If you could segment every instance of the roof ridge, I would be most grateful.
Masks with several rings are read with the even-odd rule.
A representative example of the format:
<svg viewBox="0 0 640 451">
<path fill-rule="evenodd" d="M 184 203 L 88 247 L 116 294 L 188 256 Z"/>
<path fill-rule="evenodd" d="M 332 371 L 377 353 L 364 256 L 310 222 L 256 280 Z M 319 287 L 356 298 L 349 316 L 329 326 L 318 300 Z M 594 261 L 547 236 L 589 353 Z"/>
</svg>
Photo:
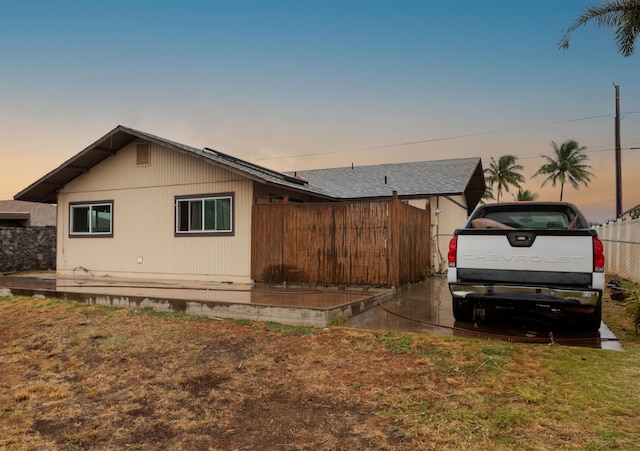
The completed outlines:
<svg viewBox="0 0 640 451">
<path fill-rule="evenodd" d="M 154 134 L 142 131 L 125 126 L 119 125 L 115 130 L 119 129 L 128 133 L 135 135 L 141 135 L 145 137 L 157 140 L 173 145 L 184 148 L 189 148 L 195 150 L 200 151 L 200 149 L 196 147 L 186 144 L 164 138 Z"/>
<path fill-rule="evenodd" d="M 287 173 L 291 173 L 298 172 L 302 173 L 314 171 L 320 171 L 333 170 L 346 169 L 369 168 L 387 166 L 407 165 L 425 163 L 431 164 L 436 163 L 445 162 L 449 162 L 465 160 L 470 160 L 477 161 L 481 159 L 480 157 L 462 157 L 458 158 L 454 158 L 437 160 L 425 160 L 405 162 L 387 163 L 376 164 L 362 165 L 357 165 L 334 167 L 325 168 L 309 169 L 298 170 L 292 171 L 287 171 Z"/>
<path fill-rule="evenodd" d="M 224 159 L 249 168 L 262 172 L 284 178 L 287 181 L 299 184 L 307 184 L 307 182 L 296 177 L 293 177 L 285 173 L 270 169 L 265 167 L 233 156 L 205 146 L 203 150 L 214 154 Z"/>
<path fill-rule="evenodd" d="M 242 159 L 205 146 L 205 147 L 201 149 L 185 144 L 174 141 L 149 133 L 145 132 L 121 125 L 116 128 L 135 135 L 141 135 L 154 140 L 158 140 L 171 145 L 181 148 L 191 150 L 198 153 L 203 152 L 209 152 L 223 159 L 254 170 L 281 178 L 287 181 L 301 185 L 307 184 L 307 182 L 298 178 L 289 175 L 285 173 L 273 170 L 260 165 L 255 164 Z"/>
</svg>

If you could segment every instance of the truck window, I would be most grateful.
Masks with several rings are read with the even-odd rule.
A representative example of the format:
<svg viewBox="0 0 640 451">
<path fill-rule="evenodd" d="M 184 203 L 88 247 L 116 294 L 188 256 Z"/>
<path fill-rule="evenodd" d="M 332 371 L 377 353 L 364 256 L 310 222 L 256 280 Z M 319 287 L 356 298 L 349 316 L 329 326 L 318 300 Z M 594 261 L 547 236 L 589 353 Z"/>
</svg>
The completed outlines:
<svg viewBox="0 0 640 451">
<path fill-rule="evenodd" d="M 564 213 L 544 211 L 530 211 L 512 212 L 496 212 L 487 214 L 485 218 L 492 220 L 513 228 L 546 229 L 568 229 L 570 222 Z"/>
</svg>

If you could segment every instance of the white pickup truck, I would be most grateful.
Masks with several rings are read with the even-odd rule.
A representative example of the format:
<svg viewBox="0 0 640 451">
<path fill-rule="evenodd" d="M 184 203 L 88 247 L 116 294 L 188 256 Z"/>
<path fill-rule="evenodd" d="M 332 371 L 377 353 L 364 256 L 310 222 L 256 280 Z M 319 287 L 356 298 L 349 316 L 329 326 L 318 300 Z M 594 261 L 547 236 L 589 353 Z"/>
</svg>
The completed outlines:
<svg viewBox="0 0 640 451">
<path fill-rule="evenodd" d="M 554 316 L 569 314 L 578 319 L 581 329 L 598 330 L 601 322 L 601 299 L 605 283 L 603 246 L 596 233 L 574 205 L 560 202 L 519 202 L 481 205 L 475 210 L 464 227 L 455 231 L 450 243 L 448 257 L 448 283 L 452 298 L 454 318 L 459 321 L 472 321 L 483 318 L 487 308 L 503 308 L 545 313 Z"/>
</svg>

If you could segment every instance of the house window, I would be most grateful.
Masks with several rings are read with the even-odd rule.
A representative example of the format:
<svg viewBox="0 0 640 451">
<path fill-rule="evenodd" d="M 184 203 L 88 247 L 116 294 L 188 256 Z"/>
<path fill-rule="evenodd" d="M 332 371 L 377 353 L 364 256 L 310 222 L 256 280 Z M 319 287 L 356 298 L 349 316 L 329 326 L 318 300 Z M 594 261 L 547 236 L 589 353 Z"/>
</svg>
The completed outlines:
<svg viewBox="0 0 640 451">
<path fill-rule="evenodd" d="M 217 235 L 233 235 L 233 199 L 234 197 L 232 193 L 218 194 L 182 197 L 176 197 L 176 235 L 192 235 L 196 234 Z"/>
<path fill-rule="evenodd" d="M 113 201 L 99 201 L 101 202 L 83 203 L 76 203 L 70 204 L 70 237 L 113 237 L 112 219 Z"/>
</svg>

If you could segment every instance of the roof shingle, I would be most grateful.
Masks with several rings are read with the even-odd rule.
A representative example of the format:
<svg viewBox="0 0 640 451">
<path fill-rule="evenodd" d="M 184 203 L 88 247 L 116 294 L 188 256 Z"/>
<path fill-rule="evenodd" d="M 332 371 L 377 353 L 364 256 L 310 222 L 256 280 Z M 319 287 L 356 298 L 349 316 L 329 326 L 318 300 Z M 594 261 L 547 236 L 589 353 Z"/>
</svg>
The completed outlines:
<svg viewBox="0 0 640 451">
<path fill-rule="evenodd" d="M 318 189 L 336 198 L 343 199 L 382 197 L 390 196 L 395 190 L 399 196 L 413 196 L 447 194 L 459 194 L 464 192 L 475 170 L 480 162 L 479 158 L 456 159 L 403 163 L 298 171 L 294 174 L 307 180 L 312 188 Z"/>
</svg>

